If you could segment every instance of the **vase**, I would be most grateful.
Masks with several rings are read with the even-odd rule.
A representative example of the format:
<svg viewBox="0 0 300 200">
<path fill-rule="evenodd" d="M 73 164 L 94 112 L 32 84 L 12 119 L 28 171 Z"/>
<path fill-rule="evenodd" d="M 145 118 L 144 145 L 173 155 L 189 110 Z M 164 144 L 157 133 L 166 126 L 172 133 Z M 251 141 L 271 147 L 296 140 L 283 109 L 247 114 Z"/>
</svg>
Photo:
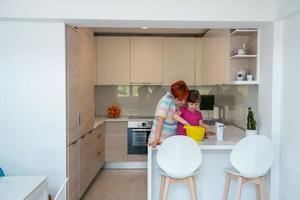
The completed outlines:
<svg viewBox="0 0 300 200">
<path fill-rule="evenodd" d="M 258 131 L 256 130 L 246 130 L 246 136 L 255 135 L 259 134 L 258 133 Z"/>
</svg>

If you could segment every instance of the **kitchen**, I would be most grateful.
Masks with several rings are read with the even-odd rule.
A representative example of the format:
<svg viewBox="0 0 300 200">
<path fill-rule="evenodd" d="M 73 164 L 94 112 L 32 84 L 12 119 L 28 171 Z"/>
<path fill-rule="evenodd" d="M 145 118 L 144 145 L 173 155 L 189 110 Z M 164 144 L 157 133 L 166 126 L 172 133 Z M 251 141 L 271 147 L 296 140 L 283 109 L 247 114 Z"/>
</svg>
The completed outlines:
<svg viewBox="0 0 300 200">
<path fill-rule="evenodd" d="M 299 2 L 266 0 L 241 2 L 236 0 L 231 1 L 147 2 L 142 1 L 123 3 L 112 1 L 107 2 L 81 1 L 44 1 L 40 3 L 30 0 L 25 3 L 3 0 L 0 7 L 0 66 L 1 98 L 0 183 L 14 176 L 43 176 L 44 194 L 54 197 L 67 182 L 68 199 L 121 199 L 156 199 L 161 181 L 156 170 L 155 149 L 147 154 L 127 154 L 131 151 L 140 151 L 128 142 L 128 135 L 135 128 L 127 126 L 137 117 L 143 118 L 142 126 L 150 126 L 158 100 L 169 90 L 170 83 L 183 78 L 188 84 L 189 88 L 198 90 L 203 98 L 214 97 L 213 104 L 202 111 L 208 125 L 220 120 L 225 123 L 224 138 L 220 145 L 213 137 L 206 140 L 199 146 L 203 154 L 202 171 L 196 178 L 198 196 L 204 199 L 221 199 L 224 187 L 225 175 L 223 168 L 228 165 L 230 150 L 239 137 L 231 138 L 233 124 L 245 136 L 247 106 L 251 105 L 254 111 L 259 135 L 268 136 L 275 148 L 275 161 L 267 177 L 267 188 L 270 199 L 275 200 L 299 199 L 299 161 L 292 156 L 298 151 L 297 117 L 299 112 L 299 96 L 297 92 L 299 39 Z M 179 185 L 170 189 L 169 198 L 189 195 L 186 187 Z M 117 106 L 121 109 L 120 118 L 107 118 L 107 108 Z M 244 185 L 241 199 L 252 198 L 255 193 L 253 186 Z M 18 194 L 15 186 L 12 191 L 0 189 L 0 196 Z M 237 33 L 246 29 L 253 36 L 243 41 L 244 33 Z M 234 182 L 228 197 L 231 198 L 237 186 Z M 117 45 L 98 45 L 97 40 L 109 44 L 114 43 Z M 145 130 L 140 139 L 145 143 Z M 102 66 L 112 64 L 109 69 Z M 243 55 L 245 48 L 248 54 Z"/>
<path fill-rule="evenodd" d="M 104 194 L 109 198 L 116 199 L 118 195 L 126 195 L 117 191 L 111 192 L 101 190 L 97 187 L 105 176 L 109 183 L 109 173 L 117 173 L 122 177 L 122 173 L 137 172 L 138 176 L 142 176 L 143 194 L 135 194 L 141 199 L 158 199 L 150 194 L 158 194 L 157 188 L 160 184 L 157 174 L 151 171 L 152 154 L 147 154 L 147 141 L 150 131 L 156 106 L 160 98 L 169 90 L 169 86 L 176 80 L 185 80 L 191 89 L 195 89 L 201 92 L 201 108 L 205 121 L 213 129 L 214 122 L 221 121 L 226 123 L 225 136 L 230 135 L 232 130 L 238 133 L 238 137 L 218 147 L 208 147 L 208 149 L 217 149 L 212 152 L 208 151 L 208 157 L 205 162 L 207 166 L 204 169 L 206 175 L 202 175 L 201 182 L 206 182 L 213 185 L 218 184 L 218 189 L 212 192 L 208 189 L 199 192 L 200 197 L 206 199 L 214 199 L 222 196 L 223 180 L 222 169 L 229 164 L 228 160 L 229 151 L 237 141 L 245 136 L 245 130 L 247 111 L 247 106 L 251 106 L 256 112 L 258 108 L 259 64 L 259 29 L 155 29 L 143 27 L 139 28 L 74 28 L 67 25 L 68 106 L 69 126 L 68 157 L 69 199 L 96 199 L 95 195 Z M 120 117 L 109 117 L 108 108 L 113 106 L 115 110 L 121 109 Z M 254 193 L 251 187 L 245 187 L 244 195 L 253 198 Z M 213 181 L 205 180 L 217 171 L 219 179 Z M 169 192 L 176 197 L 176 192 Z M 146 171 L 148 167 L 148 179 Z"/>
</svg>

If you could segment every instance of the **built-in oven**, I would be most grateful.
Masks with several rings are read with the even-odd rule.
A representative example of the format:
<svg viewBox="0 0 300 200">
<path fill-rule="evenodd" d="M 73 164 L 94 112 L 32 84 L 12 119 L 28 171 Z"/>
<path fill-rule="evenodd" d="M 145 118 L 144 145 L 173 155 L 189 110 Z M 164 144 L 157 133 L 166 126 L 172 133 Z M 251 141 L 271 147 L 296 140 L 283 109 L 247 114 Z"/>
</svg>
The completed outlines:
<svg viewBox="0 0 300 200">
<path fill-rule="evenodd" d="M 147 148 L 148 138 L 150 134 L 153 121 L 144 119 L 135 120 L 131 119 L 129 119 L 128 124 L 128 154 L 147 154 Z"/>
</svg>

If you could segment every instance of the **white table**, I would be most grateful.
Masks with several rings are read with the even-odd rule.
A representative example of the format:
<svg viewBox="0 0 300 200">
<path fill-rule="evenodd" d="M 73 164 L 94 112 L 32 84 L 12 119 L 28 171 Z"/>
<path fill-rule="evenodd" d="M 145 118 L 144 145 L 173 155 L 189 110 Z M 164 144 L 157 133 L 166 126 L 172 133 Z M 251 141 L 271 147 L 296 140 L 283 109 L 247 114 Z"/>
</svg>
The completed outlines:
<svg viewBox="0 0 300 200">
<path fill-rule="evenodd" d="M 43 176 L 7 176 L 3 177 L 0 177 L 0 199 L 3 200 L 48 200 L 48 184 L 47 177 Z"/>
</svg>

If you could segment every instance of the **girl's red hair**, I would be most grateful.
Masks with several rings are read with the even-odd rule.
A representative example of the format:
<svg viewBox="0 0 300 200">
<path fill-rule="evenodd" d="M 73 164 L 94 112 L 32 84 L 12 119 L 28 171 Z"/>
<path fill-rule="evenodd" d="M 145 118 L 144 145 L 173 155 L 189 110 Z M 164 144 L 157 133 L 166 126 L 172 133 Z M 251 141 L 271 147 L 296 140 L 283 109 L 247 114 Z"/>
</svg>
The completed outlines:
<svg viewBox="0 0 300 200">
<path fill-rule="evenodd" d="M 178 81 L 177 81 L 171 85 L 171 92 L 174 97 L 175 98 L 181 101 L 182 100 L 187 98 L 189 94 L 189 90 L 188 87 L 184 81 L 180 80 Z"/>
</svg>

